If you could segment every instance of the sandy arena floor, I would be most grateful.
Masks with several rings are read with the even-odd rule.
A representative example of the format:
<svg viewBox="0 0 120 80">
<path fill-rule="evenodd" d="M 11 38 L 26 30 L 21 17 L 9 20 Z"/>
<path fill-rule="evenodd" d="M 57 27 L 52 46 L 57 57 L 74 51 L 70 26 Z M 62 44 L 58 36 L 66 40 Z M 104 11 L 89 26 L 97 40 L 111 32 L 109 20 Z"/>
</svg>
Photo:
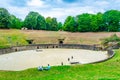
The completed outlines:
<svg viewBox="0 0 120 80">
<path fill-rule="evenodd" d="M 62 61 L 64 65 L 69 65 L 71 61 L 72 62 L 76 61 L 82 64 L 90 63 L 93 62 L 103 60 L 107 58 L 108 58 L 107 53 L 106 51 L 102 52 L 103 51 L 93 51 L 89 50 L 77 49 L 42 49 L 38 50 L 30 50 L 18 52 L 10 53 L 11 54 L 0 55 L 0 70 L 10 70 L 17 71 L 26 69 L 40 66 L 47 66 L 47 64 L 50 64 L 51 66 L 56 65 L 61 65 L 61 63 Z M 71 56 L 73 56 L 73 59 L 71 59 Z M 68 58 L 70 58 L 70 61 L 68 61 Z"/>
</svg>

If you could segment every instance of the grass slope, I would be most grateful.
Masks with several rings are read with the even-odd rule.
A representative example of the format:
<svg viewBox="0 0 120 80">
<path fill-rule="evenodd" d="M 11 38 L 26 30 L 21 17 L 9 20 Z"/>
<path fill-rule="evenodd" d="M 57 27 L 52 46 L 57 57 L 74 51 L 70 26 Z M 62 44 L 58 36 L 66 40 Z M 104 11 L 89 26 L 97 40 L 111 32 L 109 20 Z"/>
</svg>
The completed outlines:
<svg viewBox="0 0 120 80">
<path fill-rule="evenodd" d="M 49 44 L 56 43 L 56 44 L 58 43 L 58 39 L 65 38 L 64 43 L 69 44 L 99 44 L 101 43 L 100 39 L 102 39 L 106 37 L 108 37 L 114 34 L 117 34 L 120 38 L 120 32 L 99 32 L 93 33 L 95 32 L 78 33 L 79 32 L 74 33 L 61 31 L 49 31 L 33 30 L 18 30 L 12 29 L 6 30 L 0 29 L 0 48 L 8 47 L 10 46 L 14 46 L 18 45 L 15 43 L 19 42 L 19 45 L 26 45 L 27 43 L 25 39 L 34 39 L 34 43 L 39 44 Z M 10 40 L 9 38 L 10 36 Z"/>
<path fill-rule="evenodd" d="M 114 57 L 111 59 L 107 61 L 102 63 L 92 64 L 81 65 L 67 66 L 55 66 L 50 69 L 52 70 L 46 71 L 39 71 L 35 68 L 30 69 L 22 71 L 0 71 L 0 80 L 120 80 L 120 49 L 118 50 L 116 50 L 115 53 L 116 53 Z"/>
<path fill-rule="evenodd" d="M 116 35 L 120 36 L 120 32 L 87 32 L 83 33 L 77 32 L 74 33 L 61 31 L 48 31 L 34 30 L 29 30 L 25 31 L 20 31 L 25 34 L 30 38 L 33 38 L 35 43 L 58 43 L 58 39 L 61 38 L 65 38 L 64 43 L 69 44 L 99 44 L 101 43 L 100 39 L 102 39 L 106 37 L 108 37 L 114 34 L 118 34 Z"/>
<path fill-rule="evenodd" d="M 0 30 L 0 48 L 4 48 L 12 46 L 21 45 L 26 45 L 27 43 L 25 39 L 26 39 L 25 33 L 24 35 L 20 30 Z"/>
</svg>

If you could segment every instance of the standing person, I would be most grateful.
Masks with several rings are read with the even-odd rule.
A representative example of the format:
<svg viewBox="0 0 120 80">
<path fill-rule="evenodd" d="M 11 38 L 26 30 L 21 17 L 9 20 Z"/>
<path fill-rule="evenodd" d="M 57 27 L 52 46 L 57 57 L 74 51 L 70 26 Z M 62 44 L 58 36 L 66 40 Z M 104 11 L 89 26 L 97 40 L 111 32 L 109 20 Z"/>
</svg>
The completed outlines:
<svg viewBox="0 0 120 80">
<path fill-rule="evenodd" d="M 70 58 L 68 58 L 68 61 L 70 61 Z"/>
<path fill-rule="evenodd" d="M 61 62 L 61 65 L 63 65 L 63 62 Z"/>
<path fill-rule="evenodd" d="M 71 56 L 71 59 L 73 59 L 73 56 Z"/>
</svg>

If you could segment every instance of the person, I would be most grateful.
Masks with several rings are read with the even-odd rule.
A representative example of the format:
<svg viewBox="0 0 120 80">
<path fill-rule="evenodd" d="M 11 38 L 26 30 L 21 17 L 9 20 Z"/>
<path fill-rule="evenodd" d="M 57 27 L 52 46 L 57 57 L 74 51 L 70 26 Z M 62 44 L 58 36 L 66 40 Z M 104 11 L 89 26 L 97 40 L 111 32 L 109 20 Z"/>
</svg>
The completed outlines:
<svg viewBox="0 0 120 80">
<path fill-rule="evenodd" d="M 46 70 L 50 70 L 51 67 L 48 63 L 48 66 L 44 69 Z"/>
<path fill-rule="evenodd" d="M 73 56 L 71 56 L 71 59 L 73 59 Z"/>
<path fill-rule="evenodd" d="M 61 62 L 61 65 L 63 65 L 63 62 Z"/>
<path fill-rule="evenodd" d="M 46 68 L 50 69 L 51 67 L 48 63 L 48 67 Z"/>
<path fill-rule="evenodd" d="M 40 65 L 38 68 L 39 71 L 42 71 L 43 69 L 42 65 L 41 67 Z"/>
<path fill-rule="evenodd" d="M 70 61 L 70 58 L 68 58 L 68 61 Z"/>
</svg>

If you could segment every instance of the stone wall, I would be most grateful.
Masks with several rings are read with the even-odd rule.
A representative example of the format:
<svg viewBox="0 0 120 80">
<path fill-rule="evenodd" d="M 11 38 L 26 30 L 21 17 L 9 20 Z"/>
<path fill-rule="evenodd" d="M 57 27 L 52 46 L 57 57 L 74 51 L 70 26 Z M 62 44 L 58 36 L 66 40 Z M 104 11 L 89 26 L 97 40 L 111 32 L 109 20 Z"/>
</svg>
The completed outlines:
<svg viewBox="0 0 120 80">
<path fill-rule="evenodd" d="M 111 48 L 110 50 L 107 50 L 107 51 L 109 58 L 112 58 L 114 56 L 114 52 Z"/>
<path fill-rule="evenodd" d="M 108 60 L 112 58 L 115 54 L 113 50 L 111 49 L 109 50 L 107 50 L 108 59 L 107 57 L 106 59 L 94 62 L 91 62 L 90 64 L 103 62 Z"/>
<path fill-rule="evenodd" d="M 94 50 L 102 50 L 102 48 L 100 47 L 98 47 L 94 45 L 88 45 L 74 44 L 61 44 L 63 45 L 57 44 L 35 44 L 33 45 L 19 46 L 17 46 L 9 48 L 4 49 L 0 49 L 0 54 L 4 54 L 18 51 L 31 50 L 35 49 L 39 49 L 52 48 L 67 48 L 70 49 L 68 48 L 73 49 L 81 49 Z"/>
<path fill-rule="evenodd" d="M 28 50 L 41 49 L 54 48 L 62 48 L 75 49 L 81 49 L 94 50 L 98 50 L 98 51 L 103 49 L 100 47 L 98 47 L 94 45 L 87 45 L 73 44 L 61 44 L 63 45 L 55 44 L 35 44 L 37 45 L 33 45 L 21 46 L 13 47 L 4 49 L 0 49 L 0 55 L 9 53 L 14 52 Z M 108 58 L 100 61 L 94 62 L 91 63 L 97 63 L 105 61 L 113 57 L 114 55 L 114 53 L 112 49 L 108 49 L 110 50 L 107 50 L 108 56 Z"/>
<path fill-rule="evenodd" d="M 11 48 L 6 48 L 4 49 L 0 49 L 0 54 L 4 54 L 13 52 L 15 51 Z"/>
</svg>

